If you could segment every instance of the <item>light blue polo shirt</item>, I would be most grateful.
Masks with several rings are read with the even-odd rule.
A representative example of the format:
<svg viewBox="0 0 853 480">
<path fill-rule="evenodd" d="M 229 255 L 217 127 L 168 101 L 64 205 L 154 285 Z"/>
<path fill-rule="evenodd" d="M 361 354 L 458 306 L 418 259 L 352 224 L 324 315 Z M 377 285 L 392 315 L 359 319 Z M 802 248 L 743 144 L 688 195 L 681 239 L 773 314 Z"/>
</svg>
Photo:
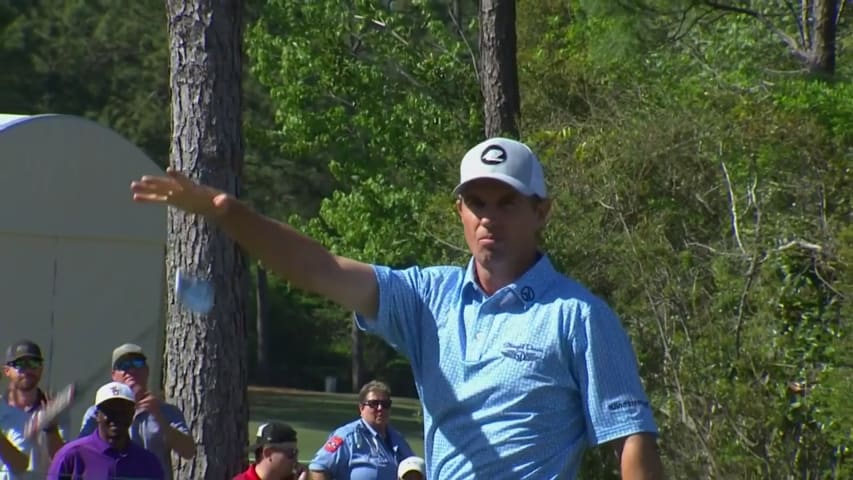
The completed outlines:
<svg viewBox="0 0 853 480">
<path fill-rule="evenodd" d="M 379 288 L 379 309 L 376 320 L 356 316 L 359 327 L 379 335 L 409 358 L 424 411 L 425 451 L 429 480 L 491 479 L 575 479 L 584 448 L 640 432 L 658 432 L 639 377 L 634 351 L 618 318 L 605 303 L 576 282 L 555 271 L 544 254 L 519 280 L 487 297 L 473 278 L 473 261 L 466 269 L 446 266 L 397 270 L 374 265 Z"/>
<path fill-rule="evenodd" d="M 384 439 L 369 425 L 360 418 L 335 430 L 324 446 L 319 449 L 309 466 L 310 470 L 328 472 L 333 480 L 397 480 L 397 470 L 399 462 L 408 457 L 414 455 L 411 448 L 401 434 L 389 426 L 387 430 L 387 440 Z"/>
</svg>

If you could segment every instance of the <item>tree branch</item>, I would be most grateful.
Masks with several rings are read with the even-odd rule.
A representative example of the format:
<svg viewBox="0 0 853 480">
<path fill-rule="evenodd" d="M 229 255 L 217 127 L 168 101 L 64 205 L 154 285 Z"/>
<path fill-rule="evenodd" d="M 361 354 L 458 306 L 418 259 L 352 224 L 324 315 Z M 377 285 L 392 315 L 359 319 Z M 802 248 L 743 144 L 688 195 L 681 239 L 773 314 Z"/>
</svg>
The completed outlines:
<svg viewBox="0 0 853 480">
<path fill-rule="evenodd" d="M 778 27 L 764 15 L 758 11 L 743 7 L 721 3 L 711 0 L 703 0 L 702 3 L 706 6 L 710 8 L 726 12 L 749 16 L 757 20 L 770 30 L 786 44 L 794 56 L 804 61 L 808 61 L 808 54 L 804 49 L 806 45 L 799 45 L 793 38 Z"/>
<path fill-rule="evenodd" d="M 729 174 L 725 162 L 721 160 L 720 162 L 724 177 L 725 184 L 728 192 L 728 197 L 730 205 L 730 213 L 732 229 L 738 248 L 745 255 L 747 255 L 740 237 L 738 225 L 738 216 L 735 196 L 732 187 Z"/>
</svg>

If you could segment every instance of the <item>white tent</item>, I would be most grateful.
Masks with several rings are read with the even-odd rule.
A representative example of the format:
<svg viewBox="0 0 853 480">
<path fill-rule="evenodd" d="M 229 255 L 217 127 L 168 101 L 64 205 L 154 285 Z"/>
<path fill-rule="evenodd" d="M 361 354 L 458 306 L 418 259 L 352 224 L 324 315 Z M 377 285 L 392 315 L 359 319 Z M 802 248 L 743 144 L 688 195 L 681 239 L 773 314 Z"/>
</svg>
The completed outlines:
<svg viewBox="0 0 853 480">
<path fill-rule="evenodd" d="M 4 360 L 7 346 L 24 337 L 41 345 L 46 361 L 42 386 L 55 391 L 73 381 L 78 382 L 77 401 L 71 412 L 71 430 L 78 430 L 84 409 L 93 403 L 96 388 L 109 381 L 112 348 L 127 341 L 139 344 L 147 351 L 151 366 L 151 388 L 156 390 L 160 383 L 164 314 L 164 264 L 166 229 L 166 209 L 132 203 L 128 184 L 143 174 L 163 173 L 143 152 L 113 131 L 85 119 L 63 115 L 42 115 L 30 116 L 0 115 L 0 306 L 0 343 Z"/>
</svg>

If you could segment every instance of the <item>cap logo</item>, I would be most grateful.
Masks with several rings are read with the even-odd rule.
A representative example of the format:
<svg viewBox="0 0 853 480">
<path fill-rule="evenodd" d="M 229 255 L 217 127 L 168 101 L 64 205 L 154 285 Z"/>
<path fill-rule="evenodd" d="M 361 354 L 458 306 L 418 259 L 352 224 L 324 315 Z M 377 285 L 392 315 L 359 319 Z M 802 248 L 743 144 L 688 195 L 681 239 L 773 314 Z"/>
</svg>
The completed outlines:
<svg viewBox="0 0 853 480">
<path fill-rule="evenodd" d="M 113 386 L 112 388 L 111 386 L 111 393 L 115 396 L 117 396 L 121 394 L 120 390 L 117 386 Z"/>
<path fill-rule="evenodd" d="M 503 163 L 507 160 L 507 155 L 505 150 L 501 147 L 497 145 L 489 145 L 483 152 L 481 156 L 481 162 L 488 165 L 495 165 Z"/>
</svg>

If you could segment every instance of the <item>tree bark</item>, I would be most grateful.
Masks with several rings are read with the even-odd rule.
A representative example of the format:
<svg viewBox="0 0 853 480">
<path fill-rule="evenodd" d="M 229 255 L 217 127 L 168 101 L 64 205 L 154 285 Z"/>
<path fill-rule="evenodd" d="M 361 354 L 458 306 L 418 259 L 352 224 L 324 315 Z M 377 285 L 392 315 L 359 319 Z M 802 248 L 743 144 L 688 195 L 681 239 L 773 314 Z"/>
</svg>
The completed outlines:
<svg viewBox="0 0 853 480">
<path fill-rule="evenodd" d="M 517 138 L 519 134 L 518 123 L 520 115 L 520 98 L 518 82 L 517 63 L 516 10 L 515 0 L 481 0 L 479 16 L 480 24 L 479 46 L 480 50 L 480 84 L 484 102 L 485 124 L 485 135 L 489 137 L 502 135 Z"/>
<path fill-rule="evenodd" d="M 256 355 L 258 379 L 262 384 L 269 384 L 271 380 L 270 375 L 270 353 L 268 333 L 269 317 L 268 290 L 267 272 L 259 263 L 256 268 L 256 305 L 257 315 L 256 319 L 257 349 Z"/>
<path fill-rule="evenodd" d="M 837 19 L 841 0 L 814 0 L 812 5 L 814 21 L 814 29 L 808 67 L 811 73 L 827 76 L 831 76 L 835 74 L 836 54 Z"/>
<path fill-rule="evenodd" d="M 351 321 L 351 326 L 352 378 L 352 393 L 358 393 L 364 381 L 364 366 L 363 349 L 362 334 L 355 322 Z"/>
<path fill-rule="evenodd" d="M 233 477 L 244 464 L 248 414 L 247 390 L 246 301 L 248 288 L 246 262 L 240 249 L 224 233 L 202 218 L 169 209 L 169 250 L 166 261 L 172 282 L 176 267 L 211 280 L 215 290 L 215 304 L 212 311 L 205 315 L 193 314 L 176 303 L 173 284 L 169 290 L 169 318 L 166 331 L 165 367 L 165 387 L 167 398 L 184 411 L 198 448 L 193 460 L 176 460 L 174 478 L 219 480 Z M 194 179 L 239 196 L 243 152 L 241 120 L 242 4 L 239 0 L 166 0 L 170 47 L 170 82 L 172 101 L 172 127 L 171 164 Z"/>
</svg>

